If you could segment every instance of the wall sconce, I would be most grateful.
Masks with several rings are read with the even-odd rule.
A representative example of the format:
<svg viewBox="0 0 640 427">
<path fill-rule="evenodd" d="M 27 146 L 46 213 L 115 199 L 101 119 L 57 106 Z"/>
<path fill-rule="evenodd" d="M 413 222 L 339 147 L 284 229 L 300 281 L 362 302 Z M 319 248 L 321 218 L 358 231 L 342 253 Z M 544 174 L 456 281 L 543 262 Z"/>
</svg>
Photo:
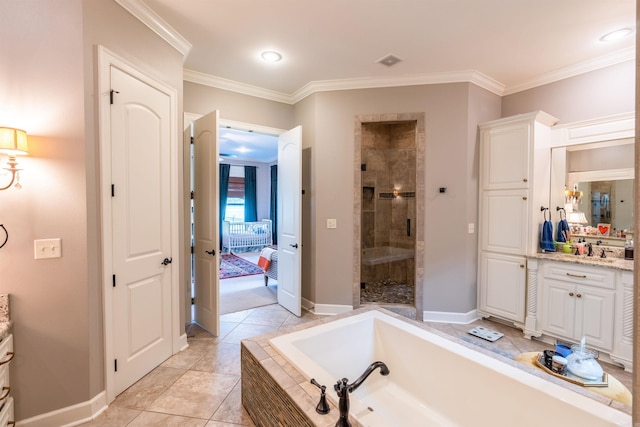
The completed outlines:
<svg viewBox="0 0 640 427">
<path fill-rule="evenodd" d="M 583 195 L 583 191 L 578 191 L 577 184 L 574 184 L 574 186 L 573 190 L 566 190 L 565 188 L 565 203 L 575 204 L 579 204 Z"/>
<path fill-rule="evenodd" d="M 19 170 L 16 155 L 27 155 L 28 153 L 27 135 L 25 131 L 19 129 L 3 127 L 0 127 L 0 153 L 7 154 L 9 158 L 7 163 L 8 167 L 3 168 L 11 173 L 11 181 L 5 186 L 0 188 L 0 190 L 6 190 L 14 184 L 17 189 L 21 188 L 19 181 Z"/>
</svg>

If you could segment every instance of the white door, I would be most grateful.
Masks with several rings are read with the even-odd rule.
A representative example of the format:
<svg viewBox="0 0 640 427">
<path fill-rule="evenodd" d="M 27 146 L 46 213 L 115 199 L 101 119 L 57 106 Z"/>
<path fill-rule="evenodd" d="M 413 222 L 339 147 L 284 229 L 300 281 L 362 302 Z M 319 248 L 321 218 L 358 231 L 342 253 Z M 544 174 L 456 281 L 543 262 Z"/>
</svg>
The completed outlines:
<svg viewBox="0 0 640 427">
<path fill-rule="evenodd" d="M 112 66 L 110 71 L 113 100 L 110 112 L 112 198 L 111 196 L 113 285 L 112 289 L 114 362 L 106 361 L 114 366 L 114 391 L 117 395 L 172 355 L 171 310 L 171 226 L 170 191 L 171 185 L 170 96 L 138 79 Z"/>
<path fill-rule="evenodd" d="M 219 336 L 219 248 L 220 244 L 219 229 L 219 188 L 218 117 L 218 111 L 214 111 L 194 121 L 194 228 L 195 296 L 195 322 L 214 335 Z"/>
<path fill-rule="evenodd" d="M 302 250 L 301 213 L 301 198 L 302 186 L 301 165 L 302 161 L 301 148 L 302 128 L 299 126 L 279 135 L 278 144 L 278 175 L 277 182 L 278 190 L 277 219 L 278 241 L 278 286 L 277 291 L 278 303 L 297 316 L 301 316 L 301 254 Z"/>
</svg>

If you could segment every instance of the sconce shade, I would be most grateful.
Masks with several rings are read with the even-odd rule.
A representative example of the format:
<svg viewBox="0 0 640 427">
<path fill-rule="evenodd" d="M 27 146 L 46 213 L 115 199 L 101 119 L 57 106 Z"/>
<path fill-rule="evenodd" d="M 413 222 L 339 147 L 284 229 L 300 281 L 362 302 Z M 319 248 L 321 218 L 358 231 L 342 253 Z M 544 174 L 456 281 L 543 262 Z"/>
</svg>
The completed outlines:
<svg viewBox="0 0 640 427">
<path fill-rule="evenodd" d="M 588 222 L 584 213 L 585 212 L 574 211 L 576 212 L 571 212 L 567 213 L 567 222 L 570 224 L 587 224 Z"/>
<path fill-rule="evenodd" d="M 25 131 L 18 129 L 4 127 L 0 127 L 0 153 L 4 153 L 11 156 L 28 154 L 27 135 Z"/>
</svg>

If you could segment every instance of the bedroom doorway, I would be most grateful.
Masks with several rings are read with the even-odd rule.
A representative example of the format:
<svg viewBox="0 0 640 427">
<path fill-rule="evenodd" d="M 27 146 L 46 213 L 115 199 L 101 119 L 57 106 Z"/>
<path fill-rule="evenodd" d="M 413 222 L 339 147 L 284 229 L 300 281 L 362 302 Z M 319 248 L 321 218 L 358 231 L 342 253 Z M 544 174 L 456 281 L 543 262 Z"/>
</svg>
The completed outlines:
<svg viewBox="0 0 640 427">
<path fill-rule="evenodd" d="M 230 165 L 230 176 L 234 178 L 235 192 L 229 196 L 241 196 L 237 191 L 242 185 L 244 166 L 256 166 L 256 176 L 257 188 L 257 209 L 256 222 L 273 217 L 271 211 L 276 209 L 272 206 L 271 189 L 272 175 L 275 171 L 277 177 L 278 155 L 276 147 L 275 154 L 269 154 L 269 150 L 259 152 L 249 142 L 250 140 L 271 139 L 277 148 L 278 135 L 282 134 L 283 130 L 231 121 L 220 120 L 218 131 L 219 136 L 218 163 Z M 269 276 L 267 284 L 264 273 L 254 273 L 229 278 L 219 277 L 219 291 L 216 296 L 219 303 L 219 314 L 225 314 L 235 311 L 234 306 L 241 310 L 246 309 L 237 305 L 238 301 L 246 302 L 255 301 L 254 307 L 277 302 L 276 292 L 278 283 L 273 275 Z M 223 261 L 223 252 L 234 252 L 236 264 L 249 261 L 254 267 L 261 252 L 255 246 L 245 248 L 235 247 L 230 251 L 228 248 L 220 252 L 219 263 Z M 243 223 L 247 221 L 238 221 L 243 214 L 239 213 L 244 203 L 242 197 L 236 198 L 229 210 L 235 223 Z M 192 276 L 192 286 L 187 295 L 187 321 L 194 318 L 191 301 L 197 286 Z M 273 220 L 273 246 L 277 245 L 277 222 Z M 200 116 L 191 114 L 185 114 L 185 125 Z M 192 233 L 194 228 L 192 203 L 191 207 L 192 223 Z M 226 206 L 223 212 L 221 208 L 221 216 L 227 212 Z M 191 154 L 192 165 L 194 160 L 192 149 Z"/>
</svg>

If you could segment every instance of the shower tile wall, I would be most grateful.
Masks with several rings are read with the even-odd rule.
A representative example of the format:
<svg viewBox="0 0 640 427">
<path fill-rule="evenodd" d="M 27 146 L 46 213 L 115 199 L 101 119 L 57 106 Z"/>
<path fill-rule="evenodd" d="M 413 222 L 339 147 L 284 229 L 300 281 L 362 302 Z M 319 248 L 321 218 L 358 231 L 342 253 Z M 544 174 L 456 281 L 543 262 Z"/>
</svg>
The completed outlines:
<svg viewBox="0 0 640 427">
<path fill-rule="evenodd" d="M 415 197 L 404 197 L 388 198 L 380 197 L 380 193 L 391 193 L 395 190 L 402 192 L 416 192 L 416 122 L 399 122 L 397 123 L 367 123 L 362 125 L 362 162 L 367 167 L 362 173 L 362 249 L 386 246 L 414 249 L 415 245 L 415 218 L 416 212 Z M 364 283 L 375 281 L 390 280 L 414 285 L 414 261 L 411 259 L 372 266 L 362 266 L 361 279 Z M 407 220 L 410 220 L 409 237 L 407 233 Z"/>
</svg>

